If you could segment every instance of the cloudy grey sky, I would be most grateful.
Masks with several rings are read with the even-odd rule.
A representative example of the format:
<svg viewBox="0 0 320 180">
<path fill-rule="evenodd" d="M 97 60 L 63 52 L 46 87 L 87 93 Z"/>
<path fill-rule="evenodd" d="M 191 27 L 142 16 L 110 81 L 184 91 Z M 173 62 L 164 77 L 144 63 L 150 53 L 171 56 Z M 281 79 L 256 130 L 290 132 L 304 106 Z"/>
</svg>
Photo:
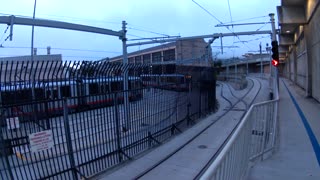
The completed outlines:
<svg viewBox="0 0 320 180">
<path fill-rule="evenodd" d="M 115 30 L 121 30 L 121 23 L 124 19 L 128 24 L 128 38 L 131 39 L 150 37 L 157 37 L 165 35 L 186 37 L 187 36 L 203 35 L 215 33 L 222 33 L 263 30 L 270 30 L 272 25 L 268 24 L 245 26 L 237 26 L 228 28 L 224 27 L 214 27 L 221 22 L 226 23 L 232 22 L 237 23 L 264 22 L 269 21 L 269 13 L 276 13 L 276 6 L 280 5 L 280 0 L 178 0 L 71 0 L 37 0 L 36 13 L 36 18 L 42 18 L 62 21 L 94 26 Z M 35 27 L 35 36 L 34 47 L 38 48 L 38 54 L 45 54 L 47 45 L 52 47 L 51 54 L 62 54 L 64 60 L 97 60 L 106 57 L 113 57 L 121 54 L 122 50 L 121 42 L 118 38 L 104 35 L 49 28 Z M 4 33 L 8 25 L 0 24 L 0 43 L 4 48 L 0 48 L 0 57 L 26 55 L 30 55 L 31 39 L 31 27 L 14 25 L 13 41 L 4 41 L 9 34 L 9 30 Z M 239 57 L 245 53 L 259 50 L 259 43 L 265 49 L 266 42 L 270 44 L 270 39 L 269 35 L 258 35 L 254 36 L 245 36 L 224 38 L 222 43 L 226 46 L 238 46 L 238 48 L 225 48 L 222 55 L 220 49 L 213 47 L 213 52 L 218 58 Z M 7 15 L 25 16 L 32 17 L 33 12 L 34 0 L 2 0 L 0 8 L 0 16 Z M 150 46 L 139 46 L 131 47 L 127 50 L 130 52 L 148 47 Z M 208 14 L 195 3 L 199 4 L 213 15 Z M 211 46 L 216 46 L 220 45 L 220 41 L 216 40 Z"/>
</svg>

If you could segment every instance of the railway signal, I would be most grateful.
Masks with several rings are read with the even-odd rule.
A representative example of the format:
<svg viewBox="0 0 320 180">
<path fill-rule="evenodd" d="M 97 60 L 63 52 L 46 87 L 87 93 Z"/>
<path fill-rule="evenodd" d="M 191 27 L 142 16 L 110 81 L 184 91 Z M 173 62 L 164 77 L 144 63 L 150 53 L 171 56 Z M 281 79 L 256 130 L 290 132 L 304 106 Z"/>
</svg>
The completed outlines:
<svg viewBox="0 0 320 180">
<path fill-rule="evenodd" d="M 271 46 L 272 44 L 272 60 L 271 62 L 273 66 L 278 67 L 279 63 L 279 54 L 278 47 L 278 43 L 275 39 L 275 41 L 272 41 Z"/>
</svg>

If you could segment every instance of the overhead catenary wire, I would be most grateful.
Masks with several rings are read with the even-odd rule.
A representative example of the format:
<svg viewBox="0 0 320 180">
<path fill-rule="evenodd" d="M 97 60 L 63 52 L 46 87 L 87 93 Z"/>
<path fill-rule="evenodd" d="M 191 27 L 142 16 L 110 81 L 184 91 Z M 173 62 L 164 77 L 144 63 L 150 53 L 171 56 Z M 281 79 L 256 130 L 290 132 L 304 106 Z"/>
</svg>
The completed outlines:
<svg viewBox="0 0 320 180">
<path fill-rule="evenodd" d="M 222 24 L 224 22 L 221 21 L 206 9 L 198 3 L 196 1 L 192 0 L 192 2 L 193 2 L 206 12 L 212 17 Z"/>
<path fill-rule="evenodd" d="M 228 5 L 230 17 L 232 24 L 233 22 L 232 13 L 231 13 L 230 0 L 228 0 Z M 232 28 L 233 30 L 233 25 Z"/>
<path fill-rule="evenodd" d="M 128 27 L 126 28 L 129 29 L 143 32 L 147 32 L 153 34 L 165 36 L 169 37 L 171 35 L 163 34 L 165 33 L 160 33 L 152 31 L 140 29 L 136 28 Z"/>
<path fill-rule="evenodd" d="M 198 3 L 196 1 L 192 0 L 192 2 L 193 2 L 206 12 L 212 17 L 216 20 L 221 24 L 223 24 L 223 22 L 221 21 L 206 9 Z M 241 40 L 234 32 L 234 30 L 233 32 L 230 28 L 229 30 L 229 27 L 225 27 L 231 32 L 234 33 L 235 36 L 241 41 Z M 247 48 L 251 50 L 251 49 L 247 44 L 243 43 Z"/>
<path fill-rule="evenodd" d="M 222 24 L 227 24 L 232 23 L 246 21 L 256 19 L 265 18 L 270 16 L 256 16 L 258 17 L 253 17 L 239 20 L 234 20 L 231 22 L 226 22 Z"/>
<path fill-rule="evenodd" d="M 268 22 L 265 23 L 265 24 L 260 27 L 255 31 L 258 31 L 262 29 L 262 28 L 268 24 Z"/>
<path fill-rule="evenodd" d="M 5 30 L 0 39 L 0 43 L 2 41 L 6 33 L 10 26 L 8 24 Z"/>
</svg>

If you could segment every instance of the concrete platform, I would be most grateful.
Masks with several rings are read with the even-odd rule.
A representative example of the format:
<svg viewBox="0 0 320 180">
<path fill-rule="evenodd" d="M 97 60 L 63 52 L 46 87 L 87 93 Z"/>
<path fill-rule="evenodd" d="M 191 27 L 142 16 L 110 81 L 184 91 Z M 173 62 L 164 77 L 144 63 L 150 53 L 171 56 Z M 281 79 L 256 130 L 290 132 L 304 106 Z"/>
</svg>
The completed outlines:
<svg viewBox="0 0 320 180">
<path fill-rule="evenodd" d="M 285 179 L 296 180 L 320 180 L 320 150 L 319 146 L 320 134 L 320 104 L 313 99 L 304 97 L 304 93 L 300 88 L 295 86 L 289 81 L 285 79 L 280 79 L 279 83 L 280 87 L 279 118 L 279 133 L 276 151 L 274 155 L 267 159 L 254 165 L 249 171 L 248 180 L 281 180 Z M 291 92 L 292 98 L 290 95 Z"/>
</svg>

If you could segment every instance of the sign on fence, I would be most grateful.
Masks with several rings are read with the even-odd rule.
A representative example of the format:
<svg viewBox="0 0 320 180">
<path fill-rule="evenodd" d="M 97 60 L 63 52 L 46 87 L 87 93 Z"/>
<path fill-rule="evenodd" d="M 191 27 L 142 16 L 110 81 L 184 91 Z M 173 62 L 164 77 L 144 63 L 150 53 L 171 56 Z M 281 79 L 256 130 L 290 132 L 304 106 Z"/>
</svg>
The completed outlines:
<svg viewBox="0 0 320 180">
<path fill-rule="evenodd" d="M 20 128 L 19 119 L 18 117 L 12 117 L 10 118 L 6 118 L 7 126 L 8 130 L 12 130 L 15 129 Z"/>
<path fill-rule="evenodd" d="M 32 152 L 37 152 L 49 149 L 53 147 L 54 145 L 52 131 L 50 130 L 45 130 L 47 131 L 43 131 L 35 133 L 29 134 L 30 148 Z"/>
</svg>

